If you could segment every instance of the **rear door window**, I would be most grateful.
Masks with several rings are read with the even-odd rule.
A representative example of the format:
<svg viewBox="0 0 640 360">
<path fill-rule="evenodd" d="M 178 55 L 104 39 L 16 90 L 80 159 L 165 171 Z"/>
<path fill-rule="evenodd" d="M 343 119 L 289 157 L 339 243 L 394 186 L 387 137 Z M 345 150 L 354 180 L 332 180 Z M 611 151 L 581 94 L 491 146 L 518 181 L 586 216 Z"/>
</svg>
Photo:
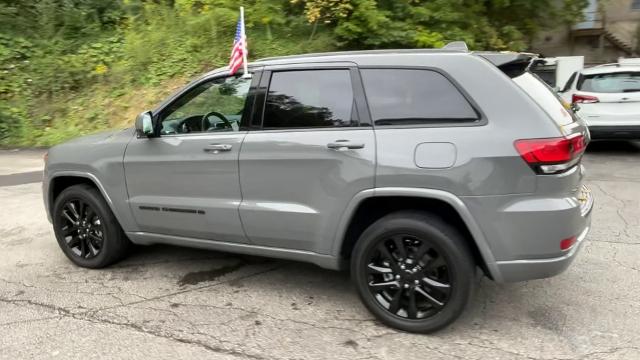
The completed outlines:
<svg viewBox="0 0 640 360">
<path fill-rule="evenodd" d="M 277 128 L 306 128 L 329 127 L 346 127 L 358 125 L 358 119 L 351 79 L 350 70 L 346 69 L 329 69 L 325 70 L 309 70 L 276 72 L 272 74 L 265 105 L 263 125 L 264 129 Z"/>
<path fill-rule="evenodd" d="M 587 92 L 606 93 L 640 92 L 640 72 L 617 72 L 613 73 L 595 74 L 587 75 L 583 75 L 578 84 L 578 90 Z"/>
<path fill-rule="evenodd" d="M 443 75 L 435 71 L 414 69 L 362 69 L 361 74 L 363 81 L 366 95 L 372 118 L 376 126 L 405 125 L 449 123 L 471 122 L 479 120 L 479 115 L 459 90 Z"/>
</svg>

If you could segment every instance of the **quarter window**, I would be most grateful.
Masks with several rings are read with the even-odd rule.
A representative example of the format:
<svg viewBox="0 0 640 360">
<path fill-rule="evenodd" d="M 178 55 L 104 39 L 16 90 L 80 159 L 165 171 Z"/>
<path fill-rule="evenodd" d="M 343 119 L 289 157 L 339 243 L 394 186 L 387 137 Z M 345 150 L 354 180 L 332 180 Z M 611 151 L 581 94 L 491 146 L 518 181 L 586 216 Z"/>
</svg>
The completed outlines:
<svg viewBox="0 0 640 360">
<path fill-rule="evenodd" d="M 368 102 L 374 124 L 378 126 L 429 124 L 475 121 L 479 119 L 478 114 L 455 86 L 448 79 L 438 72 L 427 70 L 405 69 L 363 69 L 361 72 Z"/>
<path fill-rule="evenodd" d="M 264 128 L 292 128 L 337 127 L 357 126 L 357 114 L 349 70 L 333 69 L 329 70 L 313 70 L 276 72 L 272 74 L 265 105 L 263 125 Z"/>
</svg>

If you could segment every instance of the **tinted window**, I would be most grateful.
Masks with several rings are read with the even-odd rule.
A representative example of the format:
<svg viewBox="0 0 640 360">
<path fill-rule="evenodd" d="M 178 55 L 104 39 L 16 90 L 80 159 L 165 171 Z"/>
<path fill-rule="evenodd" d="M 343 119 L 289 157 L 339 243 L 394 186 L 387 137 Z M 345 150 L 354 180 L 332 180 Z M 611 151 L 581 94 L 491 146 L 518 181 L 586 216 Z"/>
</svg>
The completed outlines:
<svg viewBox="0 0 640 360">
<path fill-rule="evenodd" d="M 200 84 L 191 89 L 166 108 L 161 115 L 162 134 L 177 134 L 203 132 L 238 131 L 247 95 L 250 87 L 251 79 L 236 77 L 220 78 Z"/>
<path fill-rule="evenodd" d="M 444 122 L 474 121 L 478 119 L 478 115 L 466 99 L 447 78 L 437 72 L 426 70 L 396 69 L 365 69 L 361 72 L 372 117 L 375 125 L 392 125 L 425 124 Z"/>
<path fill-rule="evenodd" d="M 640 91 L 640 72 L 617 72 L 615 73 L 596 74 L 590 75 L 584 75 L 578 85 L 578 90 L 590 92 L 607 93 L 638 92 Z"/>
<path fill-rule="evenodd" d="M 357 126 L 357 116 L 349 70 L 310 70 L 306 71 L 295 71 L 273 72 L 265 105 L 263 128 L 269 128 L 337 127 L 352 126 Z"/>
</svg>

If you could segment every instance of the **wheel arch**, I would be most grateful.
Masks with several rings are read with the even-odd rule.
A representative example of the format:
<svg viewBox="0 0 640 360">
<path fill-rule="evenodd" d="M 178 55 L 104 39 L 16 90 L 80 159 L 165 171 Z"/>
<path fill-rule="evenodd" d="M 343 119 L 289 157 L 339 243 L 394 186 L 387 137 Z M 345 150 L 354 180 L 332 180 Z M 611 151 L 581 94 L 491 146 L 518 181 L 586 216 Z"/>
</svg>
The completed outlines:
<svg viewBox="0 0 640 360">
<path fill-rule="evenodd" d="M 430 189 L 402 188 L 377 188 L 364 191 L 356 195 L 348 205 L 337 231 L 334 243 L 333 252 L 343 263 L 347 262 L 360 234 L 372 223 L 383 216 L 392 212 L 403 210 L 422 210 L 434 212 L 443 216 L 444 220 L 451 222 L 461 231 L 467 240 L 476 260 L 486 275 L 499 282 L 501 277 L 497 269 L 494 258 L 484 235 L 467 208 L 458 197 L 446 191 Z"/>
<path fill-rule="evenodd" d="M 114 211 L 112 201 L 101 183 L 95 175 L 84 172 L 69 172 L 66 171 L 62 172 L 57 172 L 50 177 L 48 181 L 48 189 L 46 194 L 47 198 L 47 215 L 52 219 L 53 204 L 58 195 L 65 189 L 72 186 L 82 184 L 87 184 L 97 189 L 101 194 L 116 217 L 117 219 L 117 213 Z"/>
</svg>

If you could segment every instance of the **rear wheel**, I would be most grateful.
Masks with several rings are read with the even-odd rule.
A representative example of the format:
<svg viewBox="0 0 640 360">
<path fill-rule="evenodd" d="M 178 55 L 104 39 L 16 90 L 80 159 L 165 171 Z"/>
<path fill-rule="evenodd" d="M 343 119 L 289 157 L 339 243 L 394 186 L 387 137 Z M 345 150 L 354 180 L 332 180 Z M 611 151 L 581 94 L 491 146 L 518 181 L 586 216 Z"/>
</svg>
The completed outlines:
<svg viewBox="0 0 640 360">
<path fill-rule="evenodd" d="M 127 253 L 130 243 L 101 194 L 94 188 L 85 184 L 69 187 L 61 192 L 54 202 L 53 213 L 53 219 L 54 231 L 59 245 L 67 257 L 77 265 L 89 268 L 100 268 L 111 264 L 123 258 Z"/>
<path fill-rule="evenodd" d="M 379 319 L 386 324 L 401 330 L 413 332 L 431 332 L 444 327 L 453 322 L 464 310 L 472 290 L 475 266 L 470 252 L 462 236 L 451 226 L 435 215 L 416 211 L 405 211 L 388 215 L 377 221 L 364 231 L 353 250 L 351 266 L 352 276 L 360 296 L 367 308 Z"/>
</svg>

